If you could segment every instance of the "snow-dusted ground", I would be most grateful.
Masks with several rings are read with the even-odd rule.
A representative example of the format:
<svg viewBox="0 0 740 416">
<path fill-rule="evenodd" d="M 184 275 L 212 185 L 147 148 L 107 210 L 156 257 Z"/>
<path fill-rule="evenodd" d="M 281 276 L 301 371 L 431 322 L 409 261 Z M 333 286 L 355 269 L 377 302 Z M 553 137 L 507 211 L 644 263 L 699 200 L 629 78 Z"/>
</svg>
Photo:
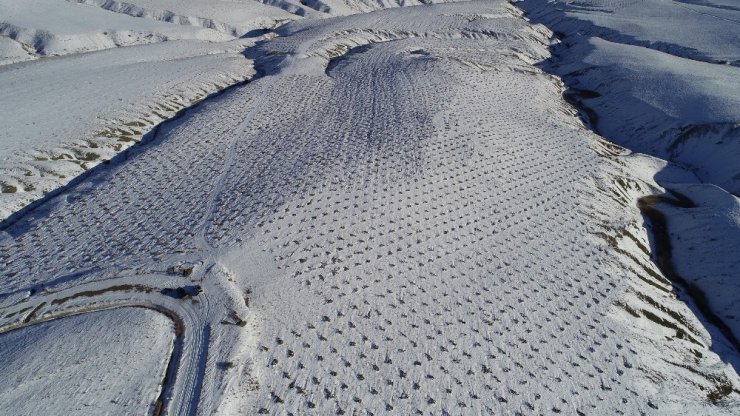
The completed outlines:
<svg viewBox="0 0 740 416">
<path fill-rule="evenodd" d="M 678 414 L 735 414 L 740 403 L 739 355 L 729 334 L 714 324 L 690 293 L 670 281 L 653 261 L 656 233 L 647 233 L 637 199 L 663 192 L 669 179 L 700 207 L 690 217 L 698 224 L 715 224 L 709 234 L 724 251 L 738 238 L 722 229 L 737 223 L 737 201 L 717 187 L 718 194 L 679 184 L 697 182 L 695 173 L 652 157 L 631 153 L 602 139 L 580 122 L 576 110 L 562 98 L 563 82 L 539 68 L 549 54 L 551 31 L 522 19 L 521 12 L 505 1 L 475 1 L 385 10 L 287 23 L 245 51 L 259 77 L 206 101 L 177 120 L 161 125 L 151 140 L 100 167 L 33 210 L 4 223 L 0 239 L 0 340 L 9 339 L 8 350 L 39 325 L 62 325 L 72 312 L 88 318 L 144 308 L 175 327 L 166 379 L 158 396 L 125 413 L 144 413 L 160 404 L 165 414 Z M 727 295 L 708 299 L 723 319 L 732 314 L 733 302 Z M 72 401 L 87 393 L 50 387 L 47 392 L 53 400 Z M 698 244 L 682 239 L 672 244 L 674 255 Z M 30 344 L 23 354 L 42 356 L 41 345 Z M 679 272 L 701 263 L 675 261 Z M 10 377 L 6 388 L 19 392 L 24 388 Z M 162 347 L 146 359 L 162 363 Z M 718 269 L 733 271 L 731 258 Z M 714 216 L 720 200 L 725 217 Z M 98 412 L 118 412 L 113 403 Z"/>
<path fill-rule="evenodd" d="M 68 414 L 73 415 L 128 414 L 144 414 L 147 410 L 151 411 L 159 393 L 174 339 L 172 324 L 166 317 L 156 312 L 139 308 L 123 308 L 114 310 L 76 315 L 33 325 L 0 335 L 0 348 L 3 352 L 3 376 L 0 380 L 0 413 L 10 415 Z"/>
</svg>

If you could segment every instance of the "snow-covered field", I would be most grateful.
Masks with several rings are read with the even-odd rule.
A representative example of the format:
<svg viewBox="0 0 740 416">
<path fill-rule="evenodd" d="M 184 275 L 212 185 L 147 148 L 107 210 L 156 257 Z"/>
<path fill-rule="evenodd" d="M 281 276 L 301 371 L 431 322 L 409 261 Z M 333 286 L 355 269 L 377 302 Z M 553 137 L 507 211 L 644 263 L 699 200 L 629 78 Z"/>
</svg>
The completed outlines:
<svg viewBox="0 0 740 416">
<path fill-rule="evenodd" d="M 295 1 L 234 2 L 233 14 L 227 2 L 144 0 L 125 3 L 87 1 L 65 4 L 136 21 L 141 25 L 171 25 L 181 39 L 35 60 L 0 67 L 0 83 L 11 99 L 1 101 L 4 186 L 22 187 L 46 182 L 46 172 L 61 172 L 68 179 L 102 159 L 111 160 L 0 225 L 0 352 L 10 358 L 1 388 L 0 414 L 673 414 L 736 414 L 740 404 L 737 325 L 740 206 L 730 186 L 737 183 L 730 146 L 691 144 L 696 165 L 663 152 L 661 133 L 700 121 L 714 127 L 736 116 L 734 43 L 726 49 L 716 45 L 701 52 L 715 61 L 676 57 L 672 47 L 653 48 L 585 34 L 564 53 L 546 26 L 529 22 L 515 6 L 502 0 L 397 7 L 400 3 Z M 598 15 L 600 4 L 523 3 L 530 17 L 557 30 L 559 7 Z M 667 43 L 663 22 L 652 27 L 644 15 L 625 15 L 636 22 L 608 29 L 627 38 Z M 601 86 L 573 85 L 598 79 L 557 72 L 589 64 L 617 77 Z M 206 99 L 171 121 L 156 124 L 210 93 L 247 78 L 252 81 Z M 652 156 L 630 152 L 595 133 L 615 141 L 619 125 L 633 135 L 620 142 L 634 151 L 653 146 Z M 612 24 L 633 2 L 610 2 Z M 667 88 L 683 83 L 679 96 L 688 105 L 668 102 Z M 607 112 L 627 100 L 621 123 Z M 700 39 L 687 35 L 681 50 L 698 47 Z M 114 157 L 156 125 L 147 140 Z M 23 181 L 22 168 L 43 179 Z M 705 78 L 691 65 L 711 65 Z M 592 120 L 584 125 L 574 103 Z M 640 53 L 668 55 L 654 62 Z M 227 38 L 204 41 L 200 33 Z M 730 144 L 735 126 L 724 129 Z M 565 87 L 587 89 L 574 96 Z M 18 3 L 0 0 L 10 10 Z"/>
<path fill-rule="evenodd" d="M 184 13 L 203 12 L 186 21 L 173 19 L 172 12 L 156 14 L 161 20 L 105 10 L 96 3 L 86 4 L 63 0 L 2 0 L 0 4 L 0 66 L 0 88 L 4 96 L 0 103 L 0 218 L 5 218 L 46 194 L 63 186 L 86 170 L 114 156 L 136 142 L 157 124 L 207 96 L 252 76 L 251 62 L 243 57 L 242 51 L 266 34 L 265 30 L 293 16 L 281 9 L 255 4 L 193 1 L 183 2 L 143 2 L 141 6 L 149 8 L 176 6 L 175 10 Z M 232 27 L 230 16 L 241 23 Z M 237 39 L 243 35 L 257 36 L 249 39 Z M 122 4 L 113 2 L 99 2 L 103 5 Z"/>
<path fill-rule="evenodd" d="M 392 2 L 356 1 L 301 2 L 289 0 L 258 2 L 253 0 L 138 0 L 134 3 L 108 0 L 0 0 L 0 88 L 3 92 L 0 110 L 0 219 L 4 219 L 53 191 L 57 192 L 80 174 L 113 157 L 138 141 L 157 124 L 205 97 L 253 77 L 251 61 L 241 53 L 257 41 L 272 38 L 271 30 L 284 22 L 305 18 L 320 18 L 398 6 Z"/>
<path fill-rule="evenodd" d="M 146 309 L 124 308 L 107 311 L 76 315 L 29 326 L 0 335 L 0 348 L 3 352 L 3 371 L 7 376 L 1 379 L 0 398 L 4 414 L 26 415 L 53 414 L 81 415 L 120 414 L 139 414 L 153 410 L 165 372 L 174 336 L 171 322 L 163 315 Z"/>
</svg>

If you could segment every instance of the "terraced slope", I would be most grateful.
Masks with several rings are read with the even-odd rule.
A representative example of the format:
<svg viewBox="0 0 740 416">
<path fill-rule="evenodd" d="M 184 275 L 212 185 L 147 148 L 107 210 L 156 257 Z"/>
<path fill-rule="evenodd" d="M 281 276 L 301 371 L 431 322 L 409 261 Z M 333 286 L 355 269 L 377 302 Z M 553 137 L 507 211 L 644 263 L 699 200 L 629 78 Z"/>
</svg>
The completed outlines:
<svg viewBox="0 0 740 416">
<path fill-rule="evenodd" d="M 193 105 L 201 99 L 252 77 L 252 62 L 243 56 L 243 50 L 258 41 L 271 38 L 273 29 L 291 20 L 316 19 L 421 3 L 415 1 L 355 1 L 235 0 L 30 0 L 26 1 L 0 0 L 0 88 L 5 94 L 0 106 L 0 113 L 5 114 L 0 131 L 0 220 L 4 220 L 58 192 L 101 162 L 106 162 L 140 140 L 159 123 L 175 116 L 179 110 Z"/>
<path fill-rule="evenodd" d="M 650 176 L 665 165 L 654 159 L 628 155 L 587 130 L 561 97 L 562 83 L 532 65 L 547 56 L 548 30 L 528 24 L 509 3 L 483 1 L 389 10 L 284 26 L 275 40 L 262 42 L 248 52 L 262 76 L 244 87 L 236 88 L 161 129 L 157 138 L 98 171 L 85 180 L 7 227 L 2 242 L 2 292 L 3 326 L 65 312 L 62 291 L 82 310 L 137 300 L 169 310 L 183 321 L 184 337 L 174 385 L 164 384 L 166 410 L 171 414 L 374 414 L 557 413 L 578 414 L 697 413 L 731 414 L 738 404 L 737 353 L 719 331 L 698 318 L 652 264 L 635 199 L 658 189 Z"/>
</svg>

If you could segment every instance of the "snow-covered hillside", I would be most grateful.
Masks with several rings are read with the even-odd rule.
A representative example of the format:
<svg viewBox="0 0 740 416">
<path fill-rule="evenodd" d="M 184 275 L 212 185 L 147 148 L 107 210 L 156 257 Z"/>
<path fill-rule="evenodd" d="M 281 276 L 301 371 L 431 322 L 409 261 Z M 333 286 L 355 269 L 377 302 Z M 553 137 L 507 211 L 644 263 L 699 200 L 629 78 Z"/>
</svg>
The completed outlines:
<svg viewBox="0 0 740 416">
<path fill-rule="evenodd" d="M 45 194 L 55 190 L 77 176 L 140 141 L 142 136 L 164 120 L 171 118 L 181 109 L 190 107 L 209 95 L 251 77 L 254 72 L 249 61 L 241 55 L 244 48 L 254 44 L 254 40 L 236 40 L 215 45 L 193 40 L 184 40 L 129 47 L 0 67 L 0 85 L 6 99 L 0 100 L 0 111 L 4 118 L 4 125 L 0 132 L 0 170 L 3 192 L 0 196 L 0 214 L 5 218 Z"/>
<path fill-rule="evenodd" d="M 124 2 L 109 0 L 0 0 L 0 89 L 5 93 L 0 108 L 0 218 L 4 219 L 46 195 L 59 191 L 80 174 L 113 157 L 138 141 L 157 124 L 205 97 L 253 77 L 251 62 L 241 52 L 258 41 L 272 37 L 271 30 L 288 20 L 322 18 L 400 6 L 407 3 L 356 1 L 301 2 L 289 0 L 259 2 L 254 0 L 139 0 Z M 408 5 L 421 4 L 412 0 Z M 27 65 L 10 65 L 21 62 Z"/>
<path fill-rule="evenodd" d="M 649 210 L 648 226 L 654 230 L 654 256 L 666 274 L 684 285 L 704 314 L 728 334 L 733 333 L 738 348 L 737 306 L 740 299 L 740 260 L 737 254 L 738 235 L 737 207 L 740 202 L 740 32 L 740 9 L 723 0 L 657 0 L 635 1 L 592 0 L 579 2 L 565 2 L 558 0 L 526 0 L 519 3 L 533 21 L 546 24 L 557 32 L 558 42 L 553 46 L 554 56 L 540 67 L 561 77 L 568 87 L 566 98 L 582 109 L 592 128 L 608 139 L 632 150 L 657 156 L 691 172 L 694 177 L 661 169 L 654 178 L 668 191 L 641 205 Z"/>
<path fill-rule="evenodd" d="M 562 38 L 555 50 L 556 55 L 548 68 L 563 79 L 573 90 L 573 98 L 592 110 L 597 117 L 591 124 L 600 134 L 621 145 L 684 165 L 695 172 L 702 181 L 716 184 L 733 193 L 740 195 L 740 100 L 740 8 L 728 6 L 721 1 L 669 1 L 663 0 L 629 1 L 597 0 L 566 2 L 555 0 L 526 0 L 521 3 L 532 20 L 549 25 Z"/>
<path fill-rule="evenodd" d="M 71 5 L 147 22 L 216 32 L 232 39 L 208 43 L 192 38 L 12 64 L 0 69 L 0 79 L 26 108 L 3 103 L 15 132 L 55 132 L 53 120 L 65 129 L 58 139 L 43 133 L 1 139 L 16 144 L 4 162 L 40 173 L 59 169 L 57 161 L 22 159 L 46 147 L 51 154 L 78 144 L 68 137 L 103 130 L 85 146 L 106 162 L 0 224 L 0 351 L 8 358 L 0 414 L 317 414 L 736 414 L 740 404 L 737 339 L 737 255 L 728 256 L 738 241 L 738 199 L 720 187 L 699 182 L 697 170 L 615 145 L 589 128 L 601 126 L 600 107 L 579 110 L 592 116 L 589 127 L 572 103 L 599 97 L 584 91 L 575 99 L 552 68 L 583 62 L 550 59 L 555 35 L 546 26 L 528 21 L 521 10 L 502 0 L 486 0 L 405 7 L 398 3 L 282 1 L 265 3 L 291 15 L 291 22 L 256 32 L 240 25 L 240 1 L 232 17 L 222 3 L 196 14 L 252 34 L 242 39 L 187 19 L 202 2 L 147 0 L 136 5 L 91 1 Z M 614 39 L 585 39 L 600 48 L 599 62 L 615 61 L 614 71 L 638 71 L 643 61 L 622 62 Z M 250 79 L 158 125 L 151 113 L 164 119 L 206 94 L 246 78 Z M 116 157 L 105 148 L 153 128 L 147 139 Z M 608 108 L 633 89 L 628 80 L 601 93 Z M 53 78 L 61 81 L 37 92 L 23 96 L 23 80 Z M 52 107 L 51 93 L 73 97 L 66 106 Z M 730 88 L 707 90 L 731 104 Z M 701 86 L 688 70 L 681 72 L 696 92 Z M 624 118 L 625 125 L 646 130 L 641 119 Z M 198 97 L 186 88 L 200 81 Z M 669 56 L 660 68 L 674 70 Z"/>
</svg>

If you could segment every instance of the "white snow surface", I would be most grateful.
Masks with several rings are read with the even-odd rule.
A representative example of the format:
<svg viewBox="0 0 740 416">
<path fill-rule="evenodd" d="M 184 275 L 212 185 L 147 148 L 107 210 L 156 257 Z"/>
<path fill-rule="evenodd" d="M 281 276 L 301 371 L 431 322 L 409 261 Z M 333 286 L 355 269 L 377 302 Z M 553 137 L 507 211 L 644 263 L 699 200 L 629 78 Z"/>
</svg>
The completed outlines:
<svg viewBox="0 0 740 416">
<path fill-rule="evenodd" d="M 130 414 L 146 414 L 152 411 L 151 405 L 157 397 L 169 358 L 174 337 L 172 322 L 160 313 L 140 308 L 122 308 L 113 310 L 76 315 L 33 325 L 0 335 L 0 349 L 3 353 L 3 375 L 0 380 L 0 413 L 18 415 L 62 414 L 73 415 Z"/>
<path fill-rule="evenodd" d="M 97 6 L 107 10 L 132 16 L 174 23 L 182 25 L 197 26 L 216 30 L 232 36 L 240 37 L 260 28 L 268 28 L 274 26 L 276 22 L 297 19 L 295 15 L 280 8 L 267 5 L 251 0 L 236 1 L 232 0 L 138 0 L 122 2 L 111 0 L 72 0 L 79 3 Z"/>
<path fill-rule="evenodd" d="M 282 26 L 245 48 L 256 77 L 159 126 L 147 141 L 95 169 L 30 210 L 3 223 L 0 233 L 0 339 L 28 335 L 37 325 L 60 326 L 74 313 L 85 318 L 142 307 L 174 326 L 173 360 L 159 401 L 164 414 L 690 414 L 733 415 L 740 405 L 739 355 L 731 337 L 712 325 L 689 296 L 662 274 L 651 257 L 652 242 L 636 203 L 639 197 L 665 192 L 660 179 L 669 176 L 674 184 L 696 182 L 696 173 L 653 157 L 632 153 L 603 139 L 581 123 L 576 110 L 563 99 L 563 81 L 540 68 L 549 55 L 552 31 L 527 21 L 509 2 L 493 0 L 394 8 L 331 18 L 320 2 L 303 2 L 325 19 L 301 19 Z M 704 204 L 691 221 L 720 224 L 711 217 L 720 198 L 682 188 Z M 72 405 L 93 388 L 68 393 L 62 385 L 47 388 L 50 399 Z M 142 353 L 142 360 L 162 363 L 162 348 Z M 10 65 L 8 70 L 69 59 L 63 57 Z M 28 356 L 44 357 L 43 345 L 32 343 L 23 349 Z M 99 413 L 118 413 L 116 403 L 101 403 Z M 111 130 L 114 141 L 139 133 Z M 286 1 L 281 8 L 301 16 L 297 5 Z M 372 3 L 347 3 L 353 13 Z M 154 69 L 168 61 L 151 58 Z M 689 249 L 676 243 L 677 255 Z M 717 236 L 727 220 L 710 233 Z M 722 314 L 734 304 L 722 303 Z"/>
<path fill-rule="evenodd" d="M 34 57 L 22 44 L 7 37 L 0 37 L 0 63 L 6 64 L 19 62 L 34 59 Z"/>
<path fill-rule="evenodd" d="M 700 61 L 740 64 L 740 33 L 737 29 L 740 24 L 740 9 L 735 1 L 734 8 L 715 0 L 700 1 L 692 0 L 581 0 L 568 3 L 565 15 L 589 23 L 594 27 L 573 29 L 595 35 L 614 42 L 639 45 Z M 563 6 L 567 3 L 555 0 Z"/>
</svg>

